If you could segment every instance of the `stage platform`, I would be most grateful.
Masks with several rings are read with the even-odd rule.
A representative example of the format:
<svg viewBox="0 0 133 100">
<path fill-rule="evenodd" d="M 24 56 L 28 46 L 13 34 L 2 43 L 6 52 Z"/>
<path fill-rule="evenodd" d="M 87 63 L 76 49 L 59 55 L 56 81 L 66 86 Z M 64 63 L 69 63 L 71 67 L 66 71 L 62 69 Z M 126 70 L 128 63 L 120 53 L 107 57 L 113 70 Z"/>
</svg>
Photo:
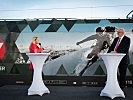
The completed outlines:
<svg viewBox="0 0 133 100">
<path fill-rule="evenodd" d="M 27 91 L 30 86 L 31 85 L 5 85 L 0 87 L 0 100 L 111 100 L 110 98 L 106 97 L 101 97 L 99 96 L 101 91 L 104 88 L 102 87 L 91 87 L 81 86 L 83 87 L 75 86 L 48 86 L 49 90 L 50 88 L 51 93 L 49 94 L 45 94 L 42 96 L 36 95 L 32 96 L 28 96 L 27 93 Z M 133 100 L 133 88 L 131 87 L 127 87 L 123 90 L 124 92 L 126 97 L 125 99 L 123 98 L 116 98 L 113 100 Z"/>
</svg>

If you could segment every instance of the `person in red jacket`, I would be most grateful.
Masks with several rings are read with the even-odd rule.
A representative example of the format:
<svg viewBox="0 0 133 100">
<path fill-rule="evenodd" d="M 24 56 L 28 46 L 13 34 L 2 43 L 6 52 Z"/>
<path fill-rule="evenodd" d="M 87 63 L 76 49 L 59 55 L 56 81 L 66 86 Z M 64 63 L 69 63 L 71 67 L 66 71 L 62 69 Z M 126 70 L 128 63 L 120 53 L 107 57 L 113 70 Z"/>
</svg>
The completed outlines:
<svg viewBox="0 0 133 100">
<path fill-rule="evenodd" d="M 29 49 L 30 53 L 41 53 L 43 51 L 43 47 L 42 47 L 40 42 L 39 44 L 39 40 L 38 37 L 33 37 L 33 39 L 30 45 Z M 33 66 L 31 62 L 30 65 L 29 69 L 32 70 L 33 70 Z"/>
</svg>

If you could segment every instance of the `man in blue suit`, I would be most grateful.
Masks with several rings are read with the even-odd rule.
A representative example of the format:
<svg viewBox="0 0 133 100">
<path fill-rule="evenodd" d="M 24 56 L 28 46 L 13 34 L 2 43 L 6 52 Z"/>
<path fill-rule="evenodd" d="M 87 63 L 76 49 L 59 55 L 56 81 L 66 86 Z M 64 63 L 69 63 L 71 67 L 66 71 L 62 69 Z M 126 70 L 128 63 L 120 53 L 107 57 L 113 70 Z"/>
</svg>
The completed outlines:
<svg viewBox="0 0 133 100">
<path fill-rule="evenodd" d="M 108 53 L 110 52 L 121 53 L 125 53 L 126 54 L 121 61 L 118 67 L 119 69 L 120 76 L 119 83 L 119 84 L 122 90 L 125 86 L 126 80 L 126 71 L 130 60 L 129 59 L 129 55 L 128 51 L 129 53 L 130 42 L 130 38 L 124 35 L 125 34 L 125 30 L 123 29 L 118 29 L 118 32 L 117 30 L 118 37 L 115 38 L 113 42 L 109 48 Z"/>
</svg>

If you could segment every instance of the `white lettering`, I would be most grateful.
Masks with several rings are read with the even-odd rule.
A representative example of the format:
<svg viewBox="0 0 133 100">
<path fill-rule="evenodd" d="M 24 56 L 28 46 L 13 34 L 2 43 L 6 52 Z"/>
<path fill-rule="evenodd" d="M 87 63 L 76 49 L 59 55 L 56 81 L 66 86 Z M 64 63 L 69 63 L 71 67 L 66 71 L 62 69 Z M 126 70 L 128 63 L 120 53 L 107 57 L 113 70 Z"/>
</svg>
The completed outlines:
<svg viewBox="0 0 133 100">
<path fill-rule="evenodd" d="M 0 71 L 5 71 L 6 70 L 5 66 L 0 66 Z"/>
</svg>

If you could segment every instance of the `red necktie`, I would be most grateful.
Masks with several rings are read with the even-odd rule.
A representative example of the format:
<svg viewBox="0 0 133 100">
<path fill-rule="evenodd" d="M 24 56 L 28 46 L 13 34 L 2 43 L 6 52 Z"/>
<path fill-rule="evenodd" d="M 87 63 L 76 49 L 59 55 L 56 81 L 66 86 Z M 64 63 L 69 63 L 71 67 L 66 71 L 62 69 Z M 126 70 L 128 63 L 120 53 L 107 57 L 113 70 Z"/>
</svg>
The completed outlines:
<svg viewBox="0 0 133 100">
<path fill-rule="evenodd" d="M 115 51 L 117 52 L 117 49 L 120 43 L 120 38 L 119 38 L 115 47 L 114 50 Z"/>
</svg>

